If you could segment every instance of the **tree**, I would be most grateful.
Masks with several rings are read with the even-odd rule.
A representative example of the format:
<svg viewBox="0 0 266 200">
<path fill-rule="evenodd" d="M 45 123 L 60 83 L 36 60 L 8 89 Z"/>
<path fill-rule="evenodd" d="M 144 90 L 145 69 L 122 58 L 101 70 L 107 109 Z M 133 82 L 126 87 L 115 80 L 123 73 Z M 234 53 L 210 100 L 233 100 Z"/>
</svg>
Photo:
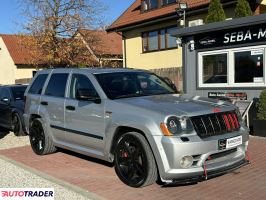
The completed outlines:
<svg viewBox="0 0 266 200">
<path fill-rule="evenodd" d="M 235 10 L 235 16 L 236 18 L 250 16 L 252 15 L 252 13 L 249 3 L 245 0 L 238 0 Z"/>
<path fill-rule="evenodd" d="M 259 100 L 257 104 L 257 108 L 258 110 L 257 114 L 257 118 L 261 120 L 266 120 L 266 90 L 263 90 L 260 95 Z"/>
<path fill-rule="evenodd" d="M 205 23 L 209 23 L 221 21 L 225 20 L 226 18 L 223 8 L 220 2 L 220 0 L 211 0 L 208 11 L 208 13 L 205 19 Z"/>
<path fill-rule="evenodd" d="M 81 38 L 77 37 L 80 29 L 85 29 L 94 28 L 101 23 L 103 7 L 98 0 L 21 0 L 24 7 L 24 12 L 29 22 L 24 26 L 27 32 L 32 36 L 30 41 L 28 38 L 25 44 L 32 48 L 32 54 L 33 62 L 40 63 L 40 58 L 42 59 L 42 63 L 46 63 L 51 66 L 72 66 L 93 65 L 97 62 L 86 48 Z"/>
</svg>

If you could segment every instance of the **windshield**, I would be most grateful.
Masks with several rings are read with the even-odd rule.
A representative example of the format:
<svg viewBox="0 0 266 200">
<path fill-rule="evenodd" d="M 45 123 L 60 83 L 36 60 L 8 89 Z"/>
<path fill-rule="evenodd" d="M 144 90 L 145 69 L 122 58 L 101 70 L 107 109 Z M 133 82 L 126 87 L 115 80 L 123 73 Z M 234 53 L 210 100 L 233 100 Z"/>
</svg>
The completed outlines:
<svg viewBox="0 0 266 200">
<path fill-rule="evenodd" d="M 25 89 L 26 91 L 27 86 L 22 86 L 20 87 L 12 87 L 11 90 L 15 101 L 18 100 L 23 100 Z"/>
<path fill-rule="evenodd" d="M 118 73 L 113 73 L 95 74 L 98 81 L 102 87 L 108 98 L 113 99 L 144 96 L 156 95 L 165 94 L 174 94 L 175 92 L 164 80 L 154 74 L 146 72 L 116 72 Z"/>
</svg>

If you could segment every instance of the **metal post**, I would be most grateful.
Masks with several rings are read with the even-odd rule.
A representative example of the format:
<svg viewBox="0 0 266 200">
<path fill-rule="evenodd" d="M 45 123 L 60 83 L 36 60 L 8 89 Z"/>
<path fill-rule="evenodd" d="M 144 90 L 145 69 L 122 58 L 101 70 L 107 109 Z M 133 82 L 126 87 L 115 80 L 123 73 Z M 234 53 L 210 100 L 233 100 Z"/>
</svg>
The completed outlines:
<svg viewBox="0 0 266 200">
<path fill-rule="evenodd" d="M 186 27 L 186 10 L 185 9 L 183 14 L 184 16 L 184 20 L 183 18 L 184 22 L 184 27 Z"/>
</svg>

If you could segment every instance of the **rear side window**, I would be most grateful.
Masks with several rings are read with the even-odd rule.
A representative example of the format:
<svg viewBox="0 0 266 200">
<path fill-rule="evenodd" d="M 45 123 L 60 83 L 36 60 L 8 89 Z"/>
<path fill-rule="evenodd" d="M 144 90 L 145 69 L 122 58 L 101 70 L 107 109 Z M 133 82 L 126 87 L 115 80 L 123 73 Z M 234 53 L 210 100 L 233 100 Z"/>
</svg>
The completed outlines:
<svg viewBox="0 0 266 200">
<path fill-rule="evenodd" d="M 34 81 L 32 85 L 29 90 L 29 93 L 32 94 L 40 94 L 42 93 L 42 89 L 43 87 L 45 82 L 48 75 L 49 74 L 40 74 Z"/>
<path fill-rule="evenodd" d="M 12 93 L 15 101 L 18 100 L 23 100 L 25 89 L 26 91 L 26 86 L 23 86 L 19 87 L 12 87 L 11 90 Z"/>
<path fill-rule="evenodd" d="M 52 74 L 45 92 L 45 95 L 57 97 L 63 97 L 65 96 L 65 92 L 68 76 L 68 74 L 64 73 L 58 73 L 56 74 Z"/>
</svg>

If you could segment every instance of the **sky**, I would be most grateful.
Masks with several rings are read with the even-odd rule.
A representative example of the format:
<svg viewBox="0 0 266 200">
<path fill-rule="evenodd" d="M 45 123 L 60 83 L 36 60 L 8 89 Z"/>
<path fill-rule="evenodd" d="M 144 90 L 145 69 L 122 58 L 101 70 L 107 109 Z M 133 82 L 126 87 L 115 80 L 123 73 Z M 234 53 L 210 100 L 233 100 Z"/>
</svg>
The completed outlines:
<svg viewBox="0 0 266 200">
<path fill-rule="evenodd" d="M 21 9 L 20 5 L 19 0 L 0 0 L 0 34 L 12 34 L 16 33 L 23 32 L 23 28 L 22 30 L 20 23 L 21 25 L 24 21 L 25 23 L 25 19 L 21 14 Z M 120 16 L 134 1 L 135 0 L 101 0 L 105 5 L 107 9 L 105 13 L 106 23 L 110 24 Z"/>
</svg>

